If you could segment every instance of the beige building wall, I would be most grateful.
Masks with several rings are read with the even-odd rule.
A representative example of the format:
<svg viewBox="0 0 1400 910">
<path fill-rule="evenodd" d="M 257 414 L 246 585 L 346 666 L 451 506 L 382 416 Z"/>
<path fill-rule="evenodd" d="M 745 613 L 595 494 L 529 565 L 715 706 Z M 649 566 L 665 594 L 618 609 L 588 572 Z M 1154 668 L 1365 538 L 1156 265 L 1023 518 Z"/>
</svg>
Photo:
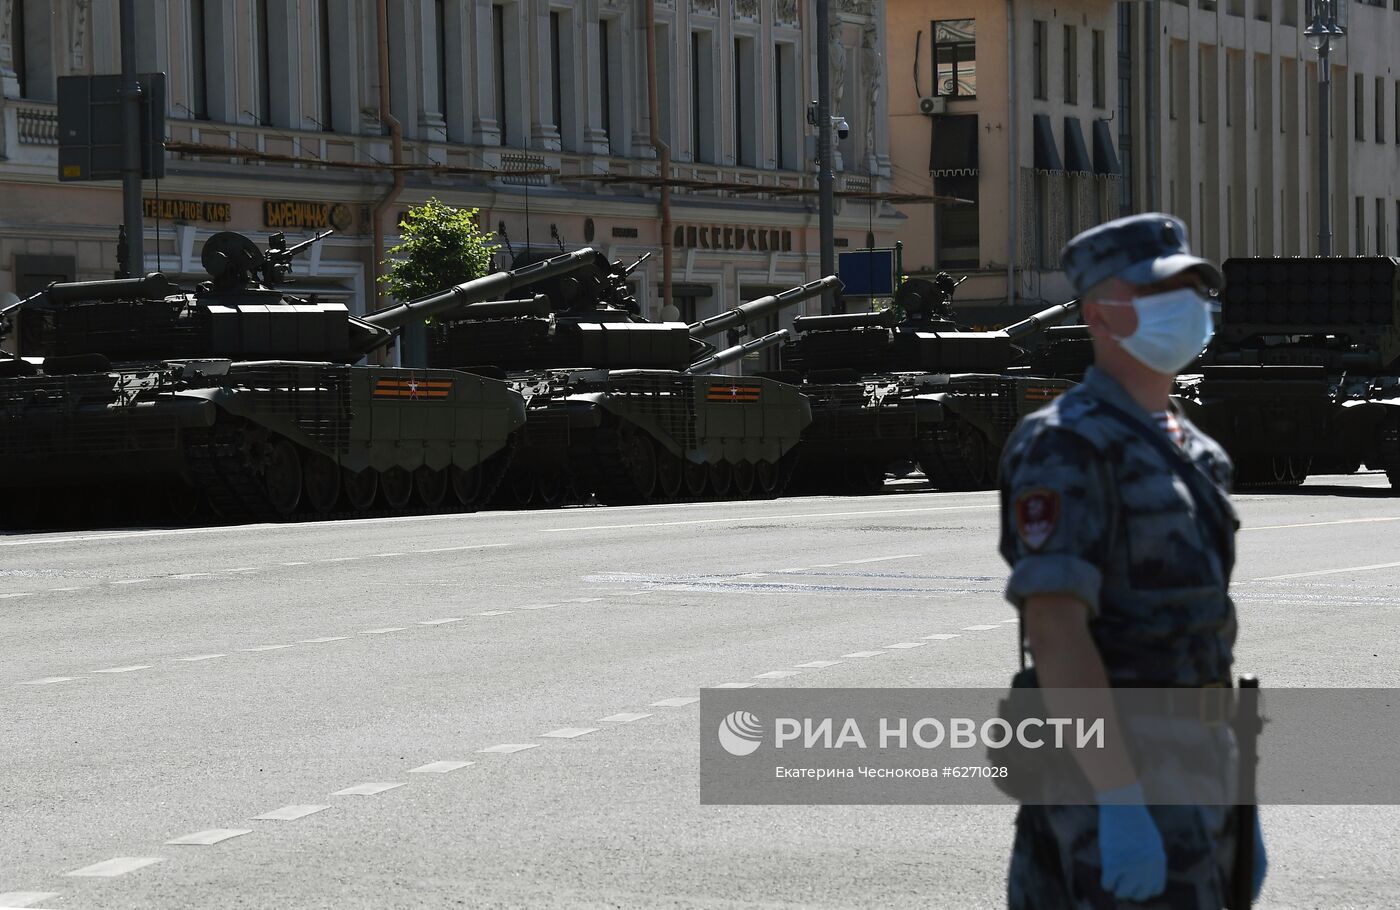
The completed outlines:
<svg viewBox="0 0 1400 910">
<path fill-rule="evenodd" d="M 991 308 L 1014 304 L 1017 312 L 1067 300 L 1071 294 L 1057 263 L 1058 249 L 1072 233 L 1118 213 L 1118 176 L 1095 164 L 1094 123 L 1101 120 L 1117 156 L 1118 60 L 1117 4 L 1100 0 L 987 2 L 888 0 L 891 93 L 890 130 L 895 192 L 934 193 L 957 183 L 936 176 L 935 163 L 958 164 L 956 150 L 942 163 L 930 159 L 949 149 L 935 145 L 962 142 L 964 128 L 952 126 L 951 117 L 976 116 L 976 203 L 977 247 L 974 257 L 948 255 L 948 214 L 933 206 L 902 206 L 908 220 L 900 231 L 906 273 L 927 275 L 942 268 L 969 279 L 957 291 L 960 306 L 988 324 L 1012 318 Z M 935 23 L 972 19 L 976 33 L 975 97 L 939 96 L 933 82 Z M 1076 124 L 1085 155 L 1071 156 L 1068 120 Z M 934 97 L 935 113 L 920 112 L 920 99 Z"/>
<path fill-rule="evenodd" d="M 504 231 L 515 248 L 595 245 L 620 260 L 660 251 L 659 193 L 638 181 L 658 175 L 648 124 L 644 5 L 632 0 L 392 0 L 388 33 L 391 107 L 406 135 L 404 163 L 442 169 L 411 172 L 404 193 L 382 213 L 391 244 L 398 212 L 431 196 L 481 210 L 483 225 Z M 293 241 L 331 224 L 339 233 L 297 268 L 307 286 L 349 298 L 358 309 L 372 296 L 373 218 L 389 193 L 392 153 L 380 109 L 374 0 L 137 0 L 140 68 L 167 74 L 167 140 L 289 156 L 300 163 L 248 161 L 213 153 L 167 155 L 167 178 L 144 186 L 153 216 L 144 223 L 146 264 L 188 284 L 203 278 L 198 259 L 203 242 L 217 230 L 243 230 L 261 243 L 279 229 Z M 685 318 L 699 317 L 818 276 L 815 131 L 806 114 L 816 83 L 812 0 L 657 0 L 660 133 L 674 150 L 675 176 L 691 183 L 673 193 L 676 295 Z M 99 278 L 114 270 L 121 195 L 116 183 L 60 183 L 57 176 L 56 78 L 119 70 L 116 0 L 0 0 L 0 295 L 32 290 L 55 277 Z M 838 149 L 837 190 L 880 192 L 890 187 L 884 4 L 871 0 L 832 0 L 833 79 L 839 112 L 853 127 Z M 837 247 L 890 246 L 900 217 L 884 203 L 844 202 L 838 206 Z M 659 315 L 660 255 L 636 273 L 650 315 Z M 318 166 L 319 160 L 355 164 L 357 170 Z M 522 169 L 553 172 L 511 177 Z"/>
</svg>

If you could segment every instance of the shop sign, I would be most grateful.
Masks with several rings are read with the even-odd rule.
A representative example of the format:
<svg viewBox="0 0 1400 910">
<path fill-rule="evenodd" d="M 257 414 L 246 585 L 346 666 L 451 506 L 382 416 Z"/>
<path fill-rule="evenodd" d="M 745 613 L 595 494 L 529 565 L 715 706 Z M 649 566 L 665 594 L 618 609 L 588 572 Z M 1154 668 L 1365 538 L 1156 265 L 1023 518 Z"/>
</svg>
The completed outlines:
<svg viewBox="0 0 1400 910">
<path fill-rule="evenodd" d="M 673 243 L 674 247 L 707 250 L 766 252 L 790 252 L 792 248 L 792 231 L 784 229 L 761 228 L 727 225 L 682 225 L 675 228 Z"/>
<path fill-rule="evenodd" d="M 344 232 L 354 225 L 354 216 L 351 207 L 346 204 L 295 200 L 264 200 L 264 225 L 269 228 L 286 229 L 310 229 L 323 230 L 329 228 Z"/>
<path fill-rule="evenodd" d="M 198 221 L 220 223 L 228 223 L 231 219 L 231 204 L 226 202 L 162 197 L 158 199 L 154 198 L 143 198 L 143 216 L 148 219 L 178 222 L 189 222 Z"/>
</svg>

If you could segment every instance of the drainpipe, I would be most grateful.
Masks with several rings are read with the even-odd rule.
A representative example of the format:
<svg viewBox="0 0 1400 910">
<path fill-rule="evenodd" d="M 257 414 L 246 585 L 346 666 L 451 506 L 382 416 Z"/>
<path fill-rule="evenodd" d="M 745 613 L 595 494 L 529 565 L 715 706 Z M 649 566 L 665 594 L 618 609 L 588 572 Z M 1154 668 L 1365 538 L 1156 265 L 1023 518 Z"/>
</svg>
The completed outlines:
<svg viewBox="0 0 1400 910">
<path fill-rule="evenodd" d="M 383 219 L 385 212 L 397 201 L 405 187 L 404 173 L 399 167 L 403 162 L 403 138 L 401 122 L 391 113 L 388 15 L 388 0 L 377 0 L 379 98 L 380 120 L 388 125 L 391 141 L 393 172 L 393 185 L 386 195 L 377 203 L 373 211 L 373 268 L 375 296 L 376 301 L 381 301 L 384 294 L 380 280 L 382 274 L 385 238 Z"/>
<path fill-rule="evenodd" d="M 1146 199 L 1148 211 L 1161 211 L 1158 174 L 1158 104 L 1159 96 L 1157 80 L 1158 76 L 1159 36 L 1159 11 L 1156 3 L 1146 4 L 1143 12 L 1145 22 L 1144 33 L 1146 64 L 1144 75 L 1145 89 L 1145 99 L 1144 108 L 1146 147 L 1143 151 L 1146 165 Z"/>
<path fill-rule="evenodd" d="M 1017 131 L 1018 118 L 1016 84 L 1015 8 L 1014 0 L 1007 0 L 1008 53 L 1007 60 L 1009 128 L 1008 133 L 1008 162 L 1009 174 L 1008 179 L 1009 201 L 1007 278 L 1007 307 L 1014 306 L 1017 299 L 1017 282 L 1016 262 L 1018 254 L 1019 229 L 1018 206 L 1019 177 Z"/>
<path fill-rule="evenodd" d="M 673 234 L 671 215 L 671 196 L 669 182 L 671 174 L 671 148 L 661 138 L 659 120 L 655 10 L 655 0 L 646 0 L 646 46 L 649 118 L 649 139 L 658 156 L 659 169 L 663 182 L 660 188 L 661 243 L 662 251 L 662 299 L 664 307 L 670 307 L 672 302 Z"/>
</svg>

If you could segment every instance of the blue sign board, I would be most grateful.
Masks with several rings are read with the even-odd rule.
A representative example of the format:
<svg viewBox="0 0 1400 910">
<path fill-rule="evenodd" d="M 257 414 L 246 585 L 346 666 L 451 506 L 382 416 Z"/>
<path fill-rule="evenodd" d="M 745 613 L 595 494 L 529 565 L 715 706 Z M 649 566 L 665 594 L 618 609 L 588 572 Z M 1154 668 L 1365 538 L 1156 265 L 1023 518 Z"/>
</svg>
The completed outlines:
<svg viewBox="0 0 1400 910">
<path fill-rule="evenodd" d="M 895 251 L 891 249 L 873 249 L 838 253 L 838 276 L 845 286 L 844 297 L 893 297 L 895 286 Z"/>
</svg>

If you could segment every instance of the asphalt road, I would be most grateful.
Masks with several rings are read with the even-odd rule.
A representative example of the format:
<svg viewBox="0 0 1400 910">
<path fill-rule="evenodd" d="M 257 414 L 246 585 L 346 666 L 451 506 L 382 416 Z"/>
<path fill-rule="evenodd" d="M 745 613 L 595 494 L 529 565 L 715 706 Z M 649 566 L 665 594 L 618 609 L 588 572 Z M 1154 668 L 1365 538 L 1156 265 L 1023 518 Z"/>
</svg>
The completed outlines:
<svg viewBox="0 0 1400 910">
<path fill-rule="evenodd" d="M 0 906 L 111 908 L 334 907 L 1001 907 L 1013 812 L 1007 807 L 717 807 L 698 804 L 696 695 L 715 684 L 803 687 L 1004 687 L 1016 663 L 1011 609 L 1001 600 L 994 494 L 937 494 L 902 484 L 879 496 L 469 515 L 253 527 L 0 536 L 0 601 L 4 644 L 0 675 Z M 1244 495 L 1236 590 L 1242 626 L 1236 664 L 1275 686 L 1400 686 L 1400 556 L 1389 542 L 1400 529 L 1400 505 L 1377 475 L 1315 480 L 1294 495 Z M 1261 907 L 1397 907 L 1400 809 L 1266 806 L 1262 811 L 1273 869 Z M 218 829 L 243 833 L 204 846 L 169 842 Z"/>
</svg>

